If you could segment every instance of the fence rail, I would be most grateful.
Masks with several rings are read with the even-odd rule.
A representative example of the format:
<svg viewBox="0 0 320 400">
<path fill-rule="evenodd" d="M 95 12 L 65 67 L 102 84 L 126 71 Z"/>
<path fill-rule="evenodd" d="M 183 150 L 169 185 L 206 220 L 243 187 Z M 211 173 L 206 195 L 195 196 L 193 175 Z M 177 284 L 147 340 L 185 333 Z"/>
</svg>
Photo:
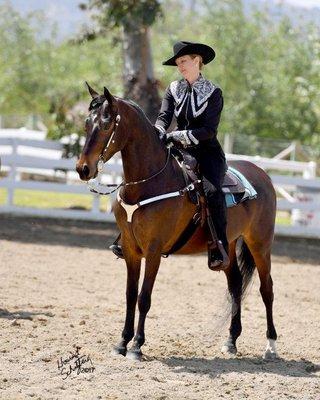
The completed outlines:
<svg viewBox="0 0 320 400">
<path fill-rule="evenodd" d="M 7 172 L 6 176 L 0 179 L 0 188 L 5 188 L 7 191 L 7 199 L 6 204 L 0 206 L 0 213 L 12 213 L 22 215 L 31 215 L 51 217 L 91 220 L 99 220 L 114 221 L 114 217 L 111 210 L 112 200 L 107 203 L 107 211 L 101 212 L 100 196 L 89 192 L 87 186 L 79 181 L 77 173 L 75 172 L 76 158 L 68 159 L 61 158 L 64 149 L 62 144 L 58 142 L 46 140 L 42 140 L 13 138 L 5 138 L 0 136 L 0 144 L 1 170 Z M 31 190 L 48 192 L 80 194 L 91 195 L 92 201 L 91 210 L 81 210 L 46 208 L 20 207 L 15 205 L 14 197 L 17 189 Z M 114 179 L 121 176 L 122 167 L 118 162 L 113 162 L 108 165 L 105 165 L 104 176 L 107 180 Z M 41 176 L 47 180 L 41 181 L 32 180 L 25 179 L 26 173 L 30 178 L 32 175 Z M 38 155 L 27 155 L 28 151 Z M 62 182 L 55 182 L 55 180 L 62 180 Z M 24 179 L 21 178 L 24 173 Z"/>
<path fill-rule="evenodd" d="M 76 159 L 62 159 L 63 145 L 60 143 L 41 139 L 37 140 L 33 131 L 31 139 L 16 137 L 6 137 L 4 132 L 0 130 L 0 144 L 1 172 L 5 175 L 0 180 L 0 188 L 7 189 L 7 197 L 6 204 L 0 206 L 0 213 L 7 213 L 62 218 L 71 218 L 87 220 L 97 220 L 114 221 L 111 206 L 114 196 L 110 200 L 106 213 L 100 210 L 100 196 L 89 192 L 85 184 L 80 182 L 75 171 Z M 312 162 L 303 162 L 239 155 L 227 154 L 227 160 L 243 159 L 251 161 L 271 173 L 271 178 L 279 196 L 277 204 L 278 211 L 289 211 L 295 218 L 292 226 L 276 225 L 276 233 L 282 235 L 310 237 L 320 238 L 320 179 L 316 177 L 316 164 Z M 16 189 L 23 189 L 59 193 L 90 194 L 92 198 L 92 210 L 44 209 L 29 207 L 20 207 L 14 204 L 15 193 Z M 121 159 L 110 160 L 105 166 L 102 182 L 120 182 L 122 173 Z M 41 175 L 44 179 L 40 181 L 30 179 L 31 174 Z M 299 174 L 300 176 L 273 174 L 278 171 Z"/>
</svg>

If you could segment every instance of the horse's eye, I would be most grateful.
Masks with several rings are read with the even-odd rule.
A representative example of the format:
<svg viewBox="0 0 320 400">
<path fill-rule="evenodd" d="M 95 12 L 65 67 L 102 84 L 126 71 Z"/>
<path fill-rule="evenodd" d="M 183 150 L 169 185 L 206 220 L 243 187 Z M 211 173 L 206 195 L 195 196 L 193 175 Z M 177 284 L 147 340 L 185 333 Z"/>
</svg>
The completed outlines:
<svg viewBox="0 0 320 400">
<path fill-rule="evenodd" d="M 103 124 L 109 124 L 111 119 L 109 115 L 108 115 L 104 117 L 101 117 L 101 120 Z"/>
</svg>

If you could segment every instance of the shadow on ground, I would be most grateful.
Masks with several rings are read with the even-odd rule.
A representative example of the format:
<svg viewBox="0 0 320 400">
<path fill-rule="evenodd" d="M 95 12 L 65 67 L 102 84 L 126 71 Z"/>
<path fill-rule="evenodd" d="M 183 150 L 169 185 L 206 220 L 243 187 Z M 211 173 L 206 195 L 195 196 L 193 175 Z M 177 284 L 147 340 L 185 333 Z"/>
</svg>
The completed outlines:
<svg viewBox="0 0 320 400">
<path fill-rule="evenodd" d="M 191 358 L 189 359 L 177 357 L 172 357 L 165 359 L 160 359 L 159 361 L 171 367 L 175 373 L 194 373 L 198 375 L 206 375 L 211 378 L 215 378 L 220 375 L 233 372 L 240 373 L 249 373 L 256 374 L 260 372 L 293 377 L 313 377 L 319 380 L 319 378 L 315 373 L 320 370 L 320 365 L 315 364 L 307 360 L 291 360 L 279 359 L 271 361 L 266 361 L 261 358 L 249 357 L 238 357 L 229 359 L 216 357 L 212 359 L 198 358 Z"/>
<path fill-rule="evenodd" d="M 18 242 L 43 244 L 101 249 L 107 249 L 109 245 L 113 242 L 119 233 L 115 224 L 104 222 L 97 222 L 43 218 L 20 217 L 5 215 L 0 215 L 0 239 Z"/>
<path fill-rule="evenodd" d="M 6 309 L 0 309 L 0 319 L 7 319 L 11 320 L 20 319 L 33 320 L 33 317 L 41 315 L 41 316 L 52 317 L 55 315 L 50 312 L 33 312 L 17 310 L 18 311 L 11 312 Z"/>
<path fill-rule="evenodd" d="M 72 220 L 62 220 L 46 218 L 20 217 L 7 215 L 0 215 L 0 239 L 26 243 L 34 243 L 65 246 L 93 248 L 94 249 L 107 249 L 109 245 L 113 242 L 119 233 L 116 224 L 105 222 L 95 222 Z M 301 263 L 307 263 L 319 265 L 320 253 L 320 241 L 309 239 L 297 239 L 281 237 L 277 237 L 273 246 L 273 255 L 277 256 L 284 257 L 286 262 L 291 261 Z"/>
<path fill-rule="evenodd" d="M 319 265 L 320 255 L 320 240 L 316 239 L 291 238 L 289 237 L 276 237 L 273 244 L 272 253 L 275 256 L 279 256 L 286 257 L 290 261 L 298 263 L 307 263 L 317 265 Z"/>
</svg>

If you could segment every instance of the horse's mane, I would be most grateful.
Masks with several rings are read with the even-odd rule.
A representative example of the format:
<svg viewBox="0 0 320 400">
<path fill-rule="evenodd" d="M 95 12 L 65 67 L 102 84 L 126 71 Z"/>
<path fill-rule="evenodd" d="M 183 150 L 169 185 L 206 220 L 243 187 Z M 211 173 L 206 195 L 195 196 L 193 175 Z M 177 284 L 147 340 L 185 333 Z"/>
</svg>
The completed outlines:
<svg viewBox="0 0 320 400">
<path fill-rule="evenodd" d="M 127 100 L 124 100 L 122 99 L 124 102 L 132 106 L 139 114 L 142 118 L 143 119 L 149 123 L 151 127 L 153 125 L 148 117 L 142 108 L 136 103 L 132 100 L 131 99 Z"/>
<path fill-rule="evenodd" d="M 148 118 L 143 109 L 136 103 L 132 100 L 128 99 L 130 100 L 124 100 L 128 103 L 134 107 L 144 118 L 148 119 Z"/>
<path fill-rule="evenodd" d="M 151 124 L 151 122 L 147 116 L 142 108 L 136 103 L 133 100 L 129 99 L 127 100 L 116 97 L 116 98 L 121 100 L 126 103 L 134 107 L 135 110 L 138 111 L 139 114 Z M 106 99 L 104 95 L 100 95 L 92 100 L 89 106 L 89 111 L 91 111 L 93 109 L 98 108 L 103 104 Z"/>
<path fill-rule="evenodd" d="M 118 100 L 120 100 L 123 102 L 127 105 L 132 106 L 141 118 L 150 128 L 153 128 L 153 125 L 150 120 L 147 116 L 142 108 L 136 103 L 132 100 L 130 99 L 126 100 L 119 97 L 114 97 Z M 106 98 L 103 94 L 91 100 L 89 107 L 89 111 L 94 110 L 92 109 L 97 109 L 102 106 L 105 100 L 106 102 Z M 151 129 L 153 133 L 156 130 L 152 129 Z"/>
</svg>

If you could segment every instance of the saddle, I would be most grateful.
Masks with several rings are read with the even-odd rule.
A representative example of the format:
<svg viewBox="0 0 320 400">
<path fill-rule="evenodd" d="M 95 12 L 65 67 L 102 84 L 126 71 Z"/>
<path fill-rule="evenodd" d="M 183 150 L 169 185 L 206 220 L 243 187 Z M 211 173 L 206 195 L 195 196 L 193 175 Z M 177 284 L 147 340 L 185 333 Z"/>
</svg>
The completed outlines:
<svg viewBox="0 0 320 400">
<path fill-rule="evenodd" d="M 194 190 L 188 192 L 191 201 L 198 206 L 195 214 L 176 242 L 168 252 L 162 255 L 163 257 L 167 257 L 171 254 L 175 253 L 185 245 L 195 232 L 199 225 L 203 227 L 206 222 L 207 210 L 206 199 L 205 197 L 197 160 L 185 150 L 177 147 L 172 147 L 171 150 L 172 154 L 179 164 L 183 172 L 186 184 L 187 186 L 191 182 L 197 182 L 194 186 Z M 251 199 L 256 198 L 257 194 L 253 187 L 247 182 L 240 172 L 230 167 L 226 172 L 222 188 L 226 199 L 227 207 L 232 207 L 247 199 Z"/>
<path fill-rule="evenodd" d="M 175 148 L 171 150 L 173 155 L 179 163 L 183 171 L 185 178 L 187 184 L 189 181 L 202 180 L 199 172 L 199 166 L 197 160 L 191 155 L 186 151 L 182 149 Z M 225 193 L 240 194 L 245 193 L 245 187 L 241 181 L 235 177 L 233 173 L 227 170 L 223 182 L 222 189 Z"/>
</svg>

